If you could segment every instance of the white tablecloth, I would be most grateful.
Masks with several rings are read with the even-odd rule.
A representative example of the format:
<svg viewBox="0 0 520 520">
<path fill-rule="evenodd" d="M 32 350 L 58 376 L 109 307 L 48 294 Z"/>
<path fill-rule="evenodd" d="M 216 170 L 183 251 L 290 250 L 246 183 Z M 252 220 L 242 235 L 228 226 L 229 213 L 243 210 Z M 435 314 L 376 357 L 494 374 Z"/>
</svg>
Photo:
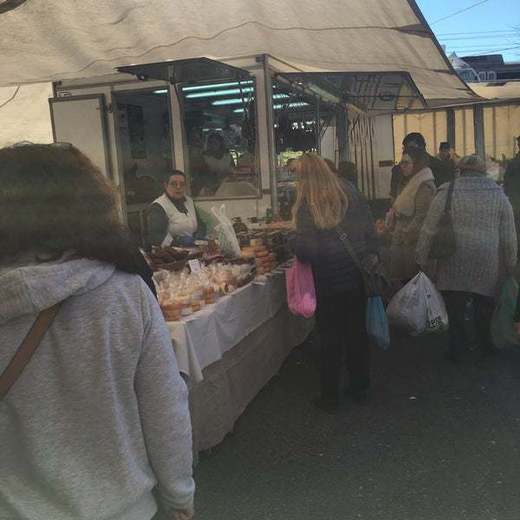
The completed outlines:
<svg viewBox="0 0 520 520">
<path fill-rule="evenodd" d="M 307 320 L 292 315 L 286 306 L 280 309 L 276 315 L 264 323 L 224 355 L 222 359 L 204 369 L 204 380 L 196 384 L 190 384 L 190 405 L 195 453 L 203 451 L 218 445 L 228 433 L 232 432 L 236 422 L 248 405 L 278 371 L 293 348 L 303 343 L 312 330 L 314 320 Z"/>
<path fill-rule="evenodd" d="M 284 270 L 280 269 L 270 275 L 264 283 L 253 282 L 222 298 L 215 304 L 208 306 L 192 316 L 188 317 L 182 321 L 168 323 L 175 350 L 180 371 L 185 374 L 195 383 L 202 381 L 203 377 L 202 371 L 207 367 L 220 360 L 226 352 L 230 350 L 264 323 L 275 316 L 282 306 L 286 306 L 285 276 Z"/>
</svg>

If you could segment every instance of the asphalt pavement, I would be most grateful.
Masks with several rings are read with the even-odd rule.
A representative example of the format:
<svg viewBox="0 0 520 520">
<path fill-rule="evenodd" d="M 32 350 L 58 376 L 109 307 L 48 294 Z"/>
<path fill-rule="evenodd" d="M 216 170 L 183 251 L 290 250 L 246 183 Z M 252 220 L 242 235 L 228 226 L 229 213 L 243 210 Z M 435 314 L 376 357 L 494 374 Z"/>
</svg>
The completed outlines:
<svg viewBox="0 0 520 520">
<path fill-rule="evenodd" d="M 292 353 L 280 372 L 253 401 L 237 424 L 235 430 L 220 446 L 201 456 L 196 472 L 198 490 L 196 498 L 197 520 L 460 520 L 520 520 L 520 351 L 503 351 L 496 357 L 481 359 L 477 352 L 468 353 L 463 363 L 455 366 L 443 358 L 445 336 L 429 336 L 420 338 L 398 337 L 388 352 L 373 351 L 373 384 L 370 400 L 362 405 L 347 401 L 339 414 L 330 415 L 315 408 L 311 402 L 318 392 L 317 341 L 312 339 Z"/>
</svg>

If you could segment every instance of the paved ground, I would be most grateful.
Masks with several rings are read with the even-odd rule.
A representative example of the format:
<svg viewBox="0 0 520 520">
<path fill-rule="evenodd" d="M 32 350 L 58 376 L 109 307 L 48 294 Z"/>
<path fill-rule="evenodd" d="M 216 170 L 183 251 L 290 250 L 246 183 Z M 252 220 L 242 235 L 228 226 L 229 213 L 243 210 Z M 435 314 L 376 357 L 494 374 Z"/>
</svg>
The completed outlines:
<svg viewBox="0 0 520 520">
<path fill-rule="evenodd" d="M 376 352 L 374 356 L 373 394 L 369 405 L 348 404 L 340 414 L 331 416 L 314 408 L 311 402 L 317 391 L 316 348 L 312 341 L 292 354 L 277 377 L 261 392 L 238 423 L 235 432 L 213 451 L 202 456 L 196 472 L 198 520 L 332 520 L 336 519 L 395 520 L 520 520 L 520 352 L 503 352 L 496 358 L 479 361 L 471 355 L 462 366 L 451 365 L 442 358 L 444 338 L 428 337 L 419 339 L 401 338 L 388 353 Z"/>
</svg>

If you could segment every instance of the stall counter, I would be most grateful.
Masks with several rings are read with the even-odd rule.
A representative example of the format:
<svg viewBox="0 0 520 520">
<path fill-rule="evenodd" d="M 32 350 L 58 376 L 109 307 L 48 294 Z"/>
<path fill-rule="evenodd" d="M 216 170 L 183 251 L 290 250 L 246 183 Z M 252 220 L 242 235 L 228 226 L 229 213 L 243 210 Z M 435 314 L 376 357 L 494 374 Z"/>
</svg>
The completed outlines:
<svg viewBox="0 0 520 520">
<path fill-rule="evenodd" d="M 187 376 L 189 388 L 195 453 L 218 445 L 233 428 L 236 421 L 244 411 L 246 407 L 277 372 L 293 348 L 303 343 L 313 328 L 313 321 L 292 316 L 287 307 L 284 270 L 279 268 L 261 281 L 252 282 L 180 322 L 168 322 L 180 371 Z"/>
</svg>

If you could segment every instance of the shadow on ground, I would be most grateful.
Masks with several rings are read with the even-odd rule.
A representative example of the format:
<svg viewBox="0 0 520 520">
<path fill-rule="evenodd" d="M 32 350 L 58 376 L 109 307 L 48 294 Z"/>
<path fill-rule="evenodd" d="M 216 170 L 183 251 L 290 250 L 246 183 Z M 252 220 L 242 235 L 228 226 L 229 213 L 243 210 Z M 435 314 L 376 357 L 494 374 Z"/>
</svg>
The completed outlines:
<svg viewBox="0 0 520 520">
<path fill-rule="evenodd" d="M 337 519 L 396 520 L 520 520 L 520 514 L 520 352 L 501 352 L 498 357 L 479 360 L 472 355 L 460 366 L 453 365 L 443 359 L 444 337 L 431 336 L 422 338 L 399 338 L 388 352 L 373 352 L 373 389 L 370 402 L 362 406 L 347 402 L 340 414 L 332 416 L 313 408 L 312 401 L 318 389 L 316 344 L 312 340 L 292 353 L 280 372 L 252 403 L 230 436 L 218 447 L 202 456 L 196 471 L 197 485 L 197 520 L 330 520 Z"/>
</svg>

